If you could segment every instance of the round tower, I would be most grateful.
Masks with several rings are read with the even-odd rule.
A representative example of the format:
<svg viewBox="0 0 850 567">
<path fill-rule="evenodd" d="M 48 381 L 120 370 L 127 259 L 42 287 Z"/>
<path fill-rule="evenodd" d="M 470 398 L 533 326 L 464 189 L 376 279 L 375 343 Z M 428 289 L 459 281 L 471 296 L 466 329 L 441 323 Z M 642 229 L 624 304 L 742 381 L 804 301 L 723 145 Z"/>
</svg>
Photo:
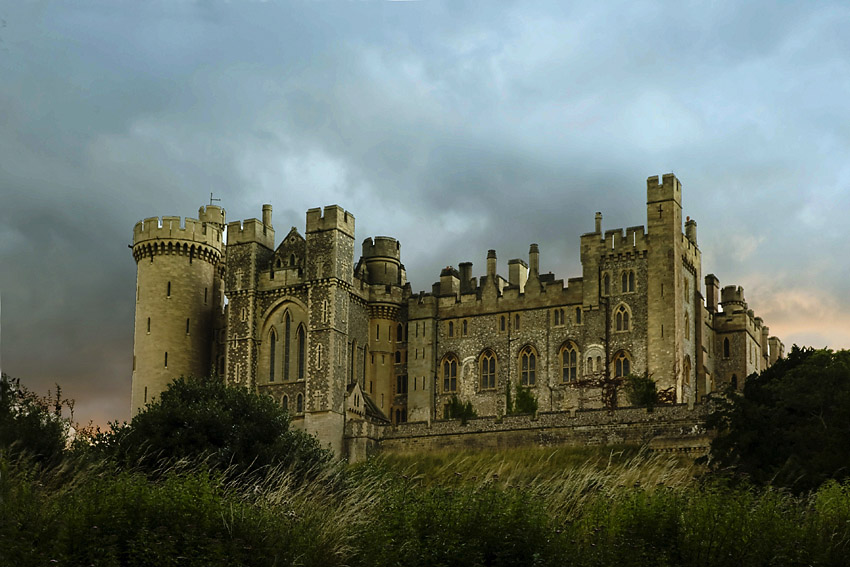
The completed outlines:
<svg viewBox="0 0 850 567">
<path fill-rule="evenodd" d="M 401 285 L 400 262 L 400 243 L 394 238 L 383 236 L 378 236 L 373 239 L 369 237 L 362 242 L 362 255 L 368 270 L 369 284 L 394 285 Z"/>
<path fill-rule="evenodd" d="M 199 219 L 174 217 L 150 218 L 135 224 L 132 251 L 137 264 L 136 306 L 131 404 L 131 415 L 135 415 L 147 403 L 158 397 L 172 380 L 181 376 L 204 376 L 210 374 L 213 325 L 215 310 L 220 308 L 220 284 L 217 270 L 222 259 L 225 212 L 221 207 L 212 205 L 200 208 Z"/>
</svg>

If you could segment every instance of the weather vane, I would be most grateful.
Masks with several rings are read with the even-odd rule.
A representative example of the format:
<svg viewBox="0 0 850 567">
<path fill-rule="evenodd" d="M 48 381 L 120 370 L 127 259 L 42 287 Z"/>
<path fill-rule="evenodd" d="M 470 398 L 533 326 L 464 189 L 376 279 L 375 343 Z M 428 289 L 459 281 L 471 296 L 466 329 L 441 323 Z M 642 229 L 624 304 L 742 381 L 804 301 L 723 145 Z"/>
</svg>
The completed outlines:
<svg viewBox="0 0 850 567">
<path fill-rule="evenodd" d="M 213 205 L 213 202 L 216 201 L 220 202 L 222 200 L 219 198 L 215 198 L 214 199 L 213 194 L 211 191 L 210 196 L 210 205 Z"/>
</svg>

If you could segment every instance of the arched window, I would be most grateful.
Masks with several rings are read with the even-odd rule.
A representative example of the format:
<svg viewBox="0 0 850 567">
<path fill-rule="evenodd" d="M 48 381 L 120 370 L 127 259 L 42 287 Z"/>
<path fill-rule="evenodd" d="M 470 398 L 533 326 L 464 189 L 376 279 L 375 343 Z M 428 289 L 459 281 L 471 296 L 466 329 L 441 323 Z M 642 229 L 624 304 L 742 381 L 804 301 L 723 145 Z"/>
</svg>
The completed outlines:
<svg viewBox="0 0 850 567">
<path fill-rule="evenodd" d="M 282 399 L 282 406 L 283 410 L 288 412 L 289 411 L 288 404 L 289 403 L 287 394 L 286 396 L 285 394 Z"/>
<path fill-rule="evenodd" d="M 316 350 L 317 368 L 320 368 L 322 364 L 323 348 L 321 344 L 317 344 L 316 346 Z"/>
<path fill-rule="evenodd" d="M 297 396 L 296 401 L 296 413 L 301 414 L 304 410 L 304 405 L 303 396 L 300 392 Z"/>
<path fill-rule="evenodd" d="M 730 343 L 728 338 L 724 338 L 723 349 L 723 354 L 724 358 L 729 358 L 730 354 Z"/>
<path fill-rule="evenodd" d="M 565 324 L 564 310 L 560 308 L 554 310 L 554 322 L 555 326 L 560 326 Z"/>
<path fill-rule="evenodd" d="M 297 335 L 297 379 L 302 381 L 305 377 L 306 340 L 306 333 L 303 325 L 299 325 L 296 335 Z"/>
<path fill-rule="evenodd" d="M 634 271 L 629 271 L 629 291 L 631 292 L 635 291 L 635 276 Z"/>
<path fill-rule="evenodd" d="M 628 331 L 630 328 L 630 314 L 628 309 L 626 305 L 620 304 L 615 311 L 616 331 Z"/>
<path fill-rule="evenodd" d="M 614 360 L 615 370 L 615 377 L 624 377 L 631 373 L 631 359 L 629 353 L 625 351 L 619 351 L 615 356 Z"/>
<path fill-rule="evenodd" d="M 621 284 L 622 291 L 625 293 L 634 291 L 635 283 L 634 271 L 630 270 L 627 270 L 622 273 Z"/>
<path fill-rule="evenodd" d="M 691 380 L 691 363 L 690 356 L 686 355 L 683 366 L 683 383 L 690 386 Z"/>
<path fill-rule="evenodd" d="M 458 361 L 457 357 L 452 354 L 445 357 L 442 364 L 443 388 L 443 392 L 453 392 L 457 391 L 457 383 Z"/>
<path fill-rule="evenodd" d="M 536 381 L 536 358 L 537 358 L 535 350 L 530 345 L 522 348 L 519 354 L 519 369 L 521 384 L 529 386 L 535 385 Z"/>
<path fill-rule="evenodd" d="M 506 328 L 506 318 L 504 315 L 500 317 L 500 332 L 505 332 Z"/>
<path fill-rule="evenodd" d="M 273 327 L 269 334 L 269 382 L 274 382 L 275 378 L 275 358 L 277 346 L 277 336 Z"/>
<path fill-rule="evenodd" d="M 330 320 L 330 313 L 329 304 L 327 300 L 323 300 L 322 303 L 322 312 L 323 322 L 327 324 Z"/>
<path fill-rule="evenodd" d="M 453 337 L 454 335 L 454 326 L 453 322 L 450 321 L 448 324 L 448 335 L 449 337 Z"/>
<path fill-rule="evenodd" d="M 685 312 L 684 319 L 684 329 L 685 339 L 690 339 L 690 325 L 689 314 Z"/>
<path fill-rule="evenodd" d="M 603 295 L 606 296 L 610 295 L 610 278 L 609 274 L 605 273 L 603 279 Z"/>
<path fill-rule="evenodd" d="M 577 380 L 578 370 L 578 364 L 579 354 L 578 349 L 574 343 L 570 342 L 564 344 L 561 348 L 559 355 L 562 371 L 562 382 L 572 382 Z"/>
<path fill-rule="evenodd" d="M 400 322 L 397 326 L 397 339 L 396 337 L 397 342 L 402 342 L 403 340 L 403 327 L 401 323 Z"/>
<path fill-rule="evenodd" d="M 290 266 L 295 266 L 296 262 L 296 258 L 295 258 L 294 254 L 290 254 L 289 263 Z"/>
<path fill-rule="evenodd" d="M 576 307 L 575 312 L 575 316 L 576 324 L 580 325 L 581 323 L 582 325 L 582 311 L 581 307 Z"/>
<path fill-rule="evenodd" d="M 496 387 L 496 357 L 494 352 L 488 349 L 480 356 L 480 389 L 492 389 Z"/>
<path fill-rule="evenodd" d="M 463 320 L 462 325 L 462 336 L 467 336 L 468 332 L 468 324 L 467 320 Z"/>
<path fill-rule="evenodd" d="M 290 373 L 291 351 L 290 347 L 291 343 L 291 326 L 292 318 L 287 310 L 284 315 L 284 332 L 283 347 L 284 351 L 283 370 L 283 379 L 286 381 L 290 380 Z"/>
</svg>

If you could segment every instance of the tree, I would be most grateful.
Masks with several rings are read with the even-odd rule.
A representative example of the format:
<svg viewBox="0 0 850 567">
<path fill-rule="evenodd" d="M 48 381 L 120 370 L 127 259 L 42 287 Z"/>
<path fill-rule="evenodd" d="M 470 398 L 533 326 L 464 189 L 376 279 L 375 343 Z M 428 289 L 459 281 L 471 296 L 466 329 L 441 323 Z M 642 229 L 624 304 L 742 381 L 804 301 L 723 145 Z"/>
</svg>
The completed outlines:
<svg viewBox="0 0 850 567">
<path fill-rule="evenodd" d="M 477 417 L 477 415 L 470 401 L 468 401 L 464 404 L 458 399 L 457 395 L 453 395 L 449 403 L 445 406 L 444 415 L 445 419 L 460 419 L 462 425 L 465 425 L 469 419 Z"/>
<path fill-rule="evenodd" d="M 538 408 L 538 403 L 530 388 L 525 388 L 521 385 L 517 383 L 516 401 L 510 409 L 508 413 L 513 414 L 532 414 L 536 412 Z"/>
<path fill-rule="evenodd" d="M 261 395 L 242 387 L 229 387 L 217 378 L 180 378 L 170 384 L 156 402 L 150 403 L 126 425 L 112 424 L 111 430 L 93 437 L 90 451 L 116 460 L 120 464 L 139 467 L 155 473 L 182 459 L 205 462 L 211 468 L 238 474 L 255 474 L 279 465 L 288 466 L 298 471 L 306 471 L 327 463 L 331 457 L 330 452 L 320 447 L 315 438 L 301 431 L 291 429 L 288 413 L 269 396 Z"/>
<path fill-rule="evenodd" d="M 825 349 L 800 348 L 795 345 L 786 359 L 781 359 L 760 374 L 748 377 L 742 392 L 738 393 L 730 389 L 717 401 L 708 421 L 708 426 L 717 430 L 717 436 L 711 445 L 711 459 L 715 468 L 730 470 L 759 483 L 771 483 L 798 491 L 812 490 L 828 479 L 844 479 L 850 476 L 850 351 L 844 350 L 836 352 Z"/>
<path fill-rule="evenodd" d="M 63 409 L 68 409 L 73 414 L 73 401 L 62 398 L 61 389 L 57 384 L 55 395 L 41 396 L 30 391 L 20 383 L 20 379 L 14 379 L 3 373 L 0 377 L 0 449 L 15 457 L 25 455 L 40 464 L 47 466 L 58 464 L 65 452 L 72 417 L 63 417 Z"/>
<path fill-rule="evenodd" d="M 647 375 L 641 376 L 630 374 L 625 377 L 624 384 L 624 390 L 629 401 L 633 406 L 642 407 L 646 407 L 650 412 L 654 407 L 658 401 L 657 387 L 655 381 Z"/>
</svg>

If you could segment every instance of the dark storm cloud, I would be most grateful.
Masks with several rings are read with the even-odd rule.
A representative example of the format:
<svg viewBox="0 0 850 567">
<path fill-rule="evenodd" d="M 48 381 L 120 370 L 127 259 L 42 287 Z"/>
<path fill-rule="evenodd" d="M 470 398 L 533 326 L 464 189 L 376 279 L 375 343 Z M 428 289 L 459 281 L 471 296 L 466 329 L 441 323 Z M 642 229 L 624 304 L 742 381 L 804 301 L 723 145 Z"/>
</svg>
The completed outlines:
<svg viewBox="0 0 850 567">
<path fill-rule="evenodd" d="M 487 249 L 497 248 L 502 272 L 509 258 L 526 257 L 531 241 L 541 244 L 541 268 L 564 278 L 579 276 L 578 237 L 593 228 L 593 212 L 603 210 L 605 228 L 645 224 L 645 177 L 674 170 L 685 185 L 685 213 L 698 218 L 704 273 L 715 272 L 724 284 L 743 284 L 752 305 L 786 341 L 850 347 L 846 251 L 850 140 L 848 10 L 842 4 L 795 5 L 725 4 L 702 11 L 679 3 L 440 3 L 174 2 L 120 3 L 22 3 L 0 9 L 8 27 L 0 29 L 0 192 L 0 288 L 3 294 L 3 369 L 44 390 L 56 380 L 78 401 L 78 417 L 101 420 L 127 417 L 132 341 L 134 263 L 127 248 L 135 221 L 167 213 L 192 217 L 213 191 L 234 219 L 259 216 L 261 203 L 272 202 L 278 233 L 303 226 L 305 209 L 336 202 L 356 214 L 359 240 L 378 233 L 398 237 L 414 289 L 428 289 L 443 266 L 469 260 L 481 274 Z"/>
</svg>

